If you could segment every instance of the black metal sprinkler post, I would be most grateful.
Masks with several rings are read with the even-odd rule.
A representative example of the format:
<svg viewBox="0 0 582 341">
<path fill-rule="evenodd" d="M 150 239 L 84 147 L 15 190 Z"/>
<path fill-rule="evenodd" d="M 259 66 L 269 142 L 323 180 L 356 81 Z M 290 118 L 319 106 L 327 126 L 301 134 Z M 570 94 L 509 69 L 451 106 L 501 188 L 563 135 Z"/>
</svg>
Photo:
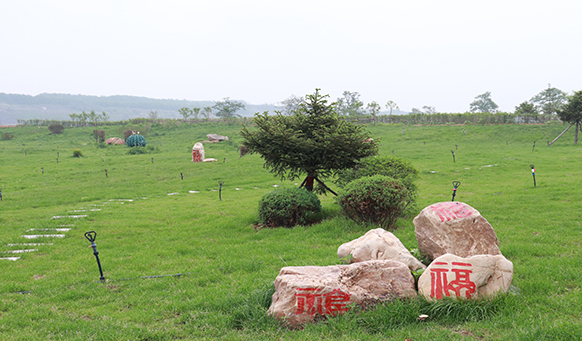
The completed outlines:
<svg viewBox="0 0 582 341">
<path fill-rule="evenodd" d="M 536 187 L 535 171 L 534 165 L 532 164 L 530 164 L 531 169 L 533 178 L 534 188 Z"/>
<path fill-rule="evenodd" d="M 223 181 L 219 181 L 219 197 L 220 201 L 222 201 L 221 196 L 221 192 L 223 183 L 224 183 Z"/>
<path fill-rule="evenodd" d="M 455 153 L 452 149 L 451 151 L 452 155 L 454 163 L 455 163 Z"/>
<path fill-rule="evenodd" d="M 91 246 L 89 247 L 92 247 L 94 252 L 92 253 L 95 255 L 99 269 L 100 275 L 100 279 L 103 283 L 105 280 L 105 276 L 104 278 L 102 269 L 98 255 L 100 254 L 98 253 L 95 241 L 96 237 L 96 232 L 94 231 L 89 231 L 91 232 L 87 232 L 84 234 L 85 238 L 91 242 Z"/>
<path fill-rule="evenodd" d="M 534 152 L 535 148 L 535 142 L 537 141 L 534 141 L 533 144 L 532 152 Z"/>
<path fill-rule="evenodd" d="M 181 175 L 181 179 L 182 181 L 184 177 L 182 172 L 180 173 Z"/>
<path fill-rule="evenodd" d="M 453 181 L 452 183 L 454 187 L 453 189 L 452 200 L 453 202 L 456 194 L 457 189 L 461 184 L 461 182 L 457 181 Z"/>
</svg>

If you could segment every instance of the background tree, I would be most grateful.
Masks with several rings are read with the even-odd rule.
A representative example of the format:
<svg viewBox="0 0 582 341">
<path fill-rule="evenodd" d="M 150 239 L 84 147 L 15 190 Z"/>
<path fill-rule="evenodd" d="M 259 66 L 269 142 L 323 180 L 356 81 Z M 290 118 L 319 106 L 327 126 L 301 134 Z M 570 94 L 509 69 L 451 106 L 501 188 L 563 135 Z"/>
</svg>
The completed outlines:
<svg viewBox="0 0 582 341">
<path fill-rule="evenodd" d="M 423 113 L 420 109 L 416 108 L 413 107 L 411 110 L 410 114 L 421 114 Z"/>
<path fill-rule="evenodd" d="M 240 117 L 241 116 L 236 114 L 237 111 L 246 109 L 243 102 L 236 101 L 232 101 L 227 97 L 222 101 L 218 101 L 212 108 L 216 111 L 215 114 L 217 117 L 228 118 Z"/>
<path fill-rule="evenodd" d="M 375 101 L 371 101 L 373 102 L 368 103 L 366 107 L 366 108 L 372 117 L 373 115 L 374 119 L 380 111 L 382 106 Z"/>
<path fill-rule="evenodd" d="M 557 137 L 550 143 L 548 145 L 552 144 L 562 136 L 571 126 L 576 125 L 575 140 L 575 144 L 577 144 L 578 138 L 578 131 L 582 129 L 582 91 L 577 91 L 572 95 L 567 98 L 567 102 L 562 108 L 557 111 L 558 117 L 564 122 L 570 123 L 570 125 Z"/>
<path fill-rule="evenodd" d="M 75 126 L 75 120 L 79 118 L 79 115 L 75 113 L 73 113 L 69 115 L 71 119 L 73 126 Z"/>
<path fill-rule="evenodd" d="M 201 108 L 195 107 L 193 107 L 191 111 L 193 116 L 194 116 L 195 119 L 198 119 L 199 114 L 201 110 Z"/>
<path fill-rule="evenodd" d="M 183 107 L 178 110 L 179 114 L 183 117 L 184 120 L 187 120 L 190 115 L 192 115 L 192 110 L 187 107 Z"/>
<path fill-rule="evenodd" d="M 150 110 L 150 112 L 148 114 L 149 118 L 153 120 L 156 120 L 158 117 L 158 111 L 156 110 Z"/>
<path fill-rule="evenodd" d="M 301 103 L 302 103 L 306 100 L 302 97 L 298 97 L 294 95 L 291 95 L 290 97 L 286 99 L 281 102 L 283 105 L 282 109 L 282 113 L 286 115 L 290 115 L 298 109 Z"/>
<path fill-rule="evenodd" d="M 336 103 L 338 112 L 340 115 L 353 116 L 364 114 L 363 109 L 364 103 L 359 100 L 360 94 L 357 92 L 343 91 L 343 97 L 338 98 Z"/>
<path fill-rule="evenodd" d="M 336 110 L 336 103 L 328 103 L 326 99 L 329 95 L 322 96 L 317 88 L 314 94 L 306 96 L 306 101 L 290 116 L 286 116 L 277 111 L 275 116 L 270 116 L 267 112 L 255 115 L 253 122 L 259 129 L 251 131 L 245 126 L 241 129 L 241 134 L 244 139 L 243 143 L 251 153 L 259 153 L 265 161 L 264 167 L 282 179 L 292 180 L 303 175 L 308 175 L 303 183 L 308 190 L 312 190 L 314 179 L 326 190 L 333 192 L 320 180 L 331 176 L 340 170 L 354 167 L 359 159 L 369 156 L 376 155 L 378 150 L 378 144 L 370 138 L 370 133 L 360 126 L 341 120 Z"/>
<path fill-rule="evenodd" d="M 544 90 L 532 98 L 530 101 L 535 104 L 537 109 L 547 115 L 556 114 L 564 104 L 567 98 L 567 94 L 561 90 L 550 86 L 552 85 L 548 83 L 548 88 Z"/>
<path fill-rule="evenodd" d="M 92 123 L 93 121 L 94 126 L 97 126 L 97 122 L 99 121 L 99 117 L 95 112 L 94 110 L 90 110 L 92 111 L 88 114 L 88 118 Z"/>
<path fill-rule="evenodd" d="M 208 121 L 212 113 L 212 107 L 208 106 L 203 108 L 203 112 L 206 117 L 207 122 Z"/>
<path fill-rule="evenodd" d="M 498 106 L 491 98 L 491 92 L 486 92 L 475 97 L 475 101 L 470 103 L 470 112 L 493 113 L 497 110 Z"/>
<path fill-rule="evenodd" d="M 527 101 L 524 102 L 515 107 L 515 114 L 521 115 L 525 115 L 538 114 L 538 112 L 534 104 Z"/>
<path fill-rule="evenodd" d="M 109 121 L 110 117 L 105 111 L 102 111 L 101 118 L 99 118 L 103 121 L 101 122 L 105 122 Z"/>
<path fill-rule="evenodd" d="M 432 106 L 423 106 L 423 110 L 424 110 L 423 112 L 427 114 L 435 114 L 436 112 L 436 108 Z"/>
</svg>

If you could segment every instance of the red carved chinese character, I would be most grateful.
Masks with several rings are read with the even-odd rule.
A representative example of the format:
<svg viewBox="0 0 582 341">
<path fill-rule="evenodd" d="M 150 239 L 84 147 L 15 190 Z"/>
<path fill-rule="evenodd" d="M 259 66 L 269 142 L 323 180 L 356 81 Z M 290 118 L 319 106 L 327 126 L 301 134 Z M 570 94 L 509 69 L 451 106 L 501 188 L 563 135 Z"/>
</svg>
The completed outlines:
<svg viewBox="0 0 582 341">
<path fill-rule="evenodd" d="M 468 217 L 472 215 L 472 213 L 468 206 L 464 204 L 456 202 L 451 202 L 449 203 L 440 203 L 436 205 L 432 205 L 430 206 L 437 214 L 441 220 L 441 222 L 448 221 L 458 218 L 463 218 Z"/>
<path fill-rule="evenodd" d="M 347 311 L 349 309 L 345 306 L 349 303 L 350 295 L 341 291 L 340 289 L 336 289 L 328 293 L 320 293 L 321 289 L 313 288 L 296 288 L 297 309 L 296 314 L 301 314 L 306 313 L 310 315 L 313 315 L 317 313 L 321 315 L 327 314 L 336 315 Z"/>
<path fill-rule="evenodd" d="M 450 297 L 450 292 L 453 291 L 456 297 L 461 297 L 461 290 L 466 288 L 465 295 L 466 298 L 471 298 L 472 294 L 475 293 L 476 287 L 475 283 L 471 281 L 470 276 L 473 270 L 453 268 L 449 271 L 455 273 L 455 279 L 449 282 L 447 276 L 448 268 L 431 268 L 431 291 L 430 298 L 442 299 L 444 294 L 445 296 Z M 469 263 L 452 262 L 452 266 L 459 266 L 468 267 L 473 266 Z M 448 265 L 447 263 L 441 262 L 435 262 L 434 265 Z"/>
</svg>

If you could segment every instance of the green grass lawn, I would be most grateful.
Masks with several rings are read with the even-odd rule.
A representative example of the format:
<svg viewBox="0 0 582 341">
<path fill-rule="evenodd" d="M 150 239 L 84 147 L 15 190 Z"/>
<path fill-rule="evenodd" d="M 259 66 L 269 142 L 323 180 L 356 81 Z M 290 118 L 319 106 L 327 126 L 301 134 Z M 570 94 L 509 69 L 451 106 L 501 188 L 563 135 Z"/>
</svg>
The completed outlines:
<svg viewBox="0 0 582 341">
<path fill-rule="evenodd" d="M 197 339 L 254 340 L 258 339 L 427 340 L 573 340 L 582 338 L 581 252 L 582 230 L 579 214 L 582 210 L 582 147 L 574 146 L 572 130 L 549 148 L 545 144 L 565 128 L 561 124 L 518 126 L 393 126 L 379 124 L 367 127 L 381 143 L 380 155 L 395 155 L 410 160 L 421 173 L 416 213 L 432 203 L 451 200 L 453 180 L 462 181 L 455 198 L 474 207 L 491 223 L 498 236 L 502 253 L 514 264 L 514 293 L 490 302 L 443 302 L 431 305 L 421 300 L 390 303 L 362 313 L 354 312 L 297 330 L 289 330 L 265 315 L 273 289 L 272 284 L 281 267 L 291 266 L 340 264 L 335 252 L 341 244 L 359 237 L 373 227 L 357 225 L 342 216 L 331 195 L 320 197 L 323 207 L 316 224 L 288 229 L 256 229 L 258 201 L 276 186 L 294 186 L 304 180 L 280 181 L 265 170 L 258 154 L 238 158 L 239 126 L 207 122 L 196 125 L 153 126 L 146 136 L 147 144 L 155 147 L 151 154 L 128 155 L 126 146 L 99 148 L 93 143 L 93 127 L 67 129 L 63 135 L 51 135 L 46 127 L 0 128 L 0 135 L 10 131 L 16 138 L 0 142 L 0 186 L 4 199 L 0 204 L 0 251 L 35 248 L 39 251 L 13 255 L 3 252 L 0 257 L 19 256 L 18 261 L 0 260 L 0 340 L 152 340 Z M 206 157 L 219 159 L 214 163 L 191 163 L 191 148 L 195 142 L 205 140 L 208 132 L 230 136 L 230 141 L 205 145 Z M 411 216 L 399 220 L 395 233 L 408 248 L 417 247 Z M 95 230 L 106 283 L 100 283 L 97 265 L 84 232 Z M 23 239 L 20 235 L 52 233 L 29 229 L 50 229 L 73 224 L 63 238 Z M 121 127 L 105 127 L 106 136 L 120 136 Z M 52 216 L 87 214 L 85 218 L 50 219 Z M 6 246 L 13 243 L 53 243 L 39 246 Z M 537 185 L 534 189 L 530 164 L 535 164 Z M 75 148 L 83 150 L 84 158 L 71 157 Z M 223 181 L 222 198 L 219 202 L 218 182 Z M 421 322 L 416 319 L 423 312 L 430 317 Z"/>
</svg>

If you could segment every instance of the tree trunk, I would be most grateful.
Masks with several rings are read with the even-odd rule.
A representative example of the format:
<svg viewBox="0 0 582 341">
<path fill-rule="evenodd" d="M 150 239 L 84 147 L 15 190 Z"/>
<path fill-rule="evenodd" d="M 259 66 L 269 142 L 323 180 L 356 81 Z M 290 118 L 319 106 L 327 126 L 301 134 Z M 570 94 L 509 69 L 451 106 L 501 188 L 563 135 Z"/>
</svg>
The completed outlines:
<svg viewBox="0 0 582 341">
<path fill-rule="evenodd" d="M 552 145 L 552 144 L 560 138 L 563 134 L 567 132 L 572 125 L 574 125 L 574 123 L 571 123 L 559 136 L 555 138 L 552 142 L 548 143 L 548 146 Z"/>
</svg>

